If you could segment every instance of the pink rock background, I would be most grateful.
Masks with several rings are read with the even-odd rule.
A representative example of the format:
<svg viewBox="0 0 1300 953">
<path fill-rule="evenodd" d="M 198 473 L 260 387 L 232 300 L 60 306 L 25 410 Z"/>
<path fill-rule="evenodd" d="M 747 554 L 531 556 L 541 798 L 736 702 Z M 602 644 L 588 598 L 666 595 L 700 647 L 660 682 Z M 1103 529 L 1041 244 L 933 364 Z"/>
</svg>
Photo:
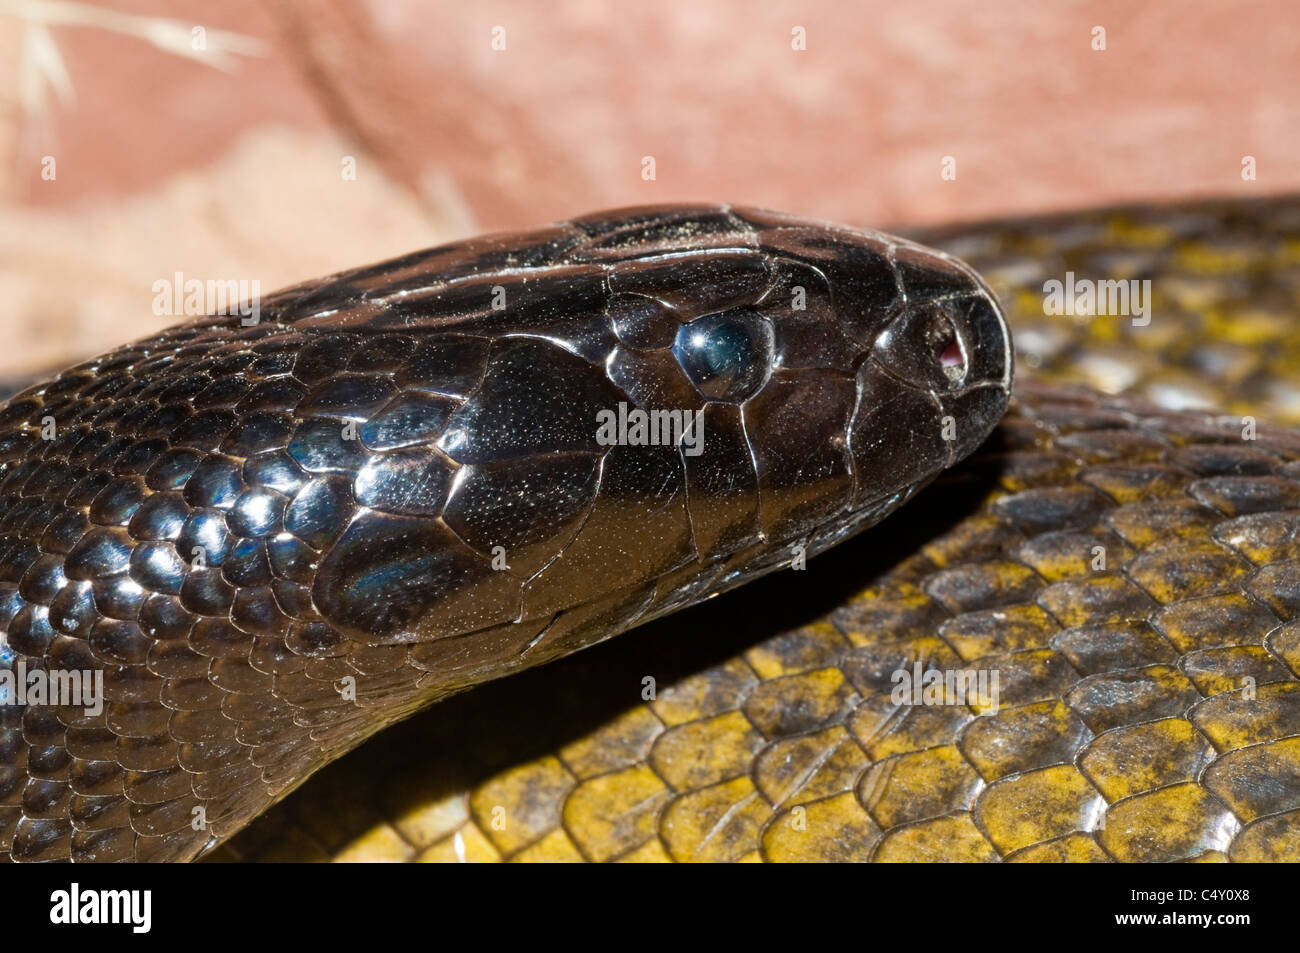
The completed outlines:
<svg viewBox="0 0 1300 953">
<path fill-rule="evenodd" d="M 262 55 L 231 55 L 229 73 L 214 69 L 212 48 L 186 60 L 129 35 L 69 23 L 48 26 L 76 96 L 31 113 L 21 106 L 33 20 L 0 6 L 0 317 L 0 372 L 47 366 L 95 352 L 172 322 L 151 312 L 153 280 L 173 276 L 257 279 L 264 289 L 485 229 L 533 225 L 606 206 L 685 200 L 746 202 L 867 225 L 914 225 L 1132 200 L 1280 193 L 1300 188 L 1300 12 L 1292 0 L 1211 2 L 756 2 L 700 0 L 435 3 L 410 0 L 236 0 L 218 5 L 190 0 L 106 0 L 97 7 L 259 38 Z M 1256 159 L 1258 180 L 1243 182 L 1240 163 L 1248 154 Z M 655 157 L 657 179 L 642 180 L 642 158 Z M 40 177 L 45 156 L 57 160 L 56 180 Z M 939 176 L 944 156 L 955 159 L 956 180 Z M 355 156 L 355 181 L 340 175 L 344 156 Z M 1093 27 L 1105 28 L 1106 50 L 1093 51 Z M 806 33 L 806 51 L 791 49 L 796 26 Z M 492 49 L 496 27 L 504 28 L 505 50 Z"/>
</svg>

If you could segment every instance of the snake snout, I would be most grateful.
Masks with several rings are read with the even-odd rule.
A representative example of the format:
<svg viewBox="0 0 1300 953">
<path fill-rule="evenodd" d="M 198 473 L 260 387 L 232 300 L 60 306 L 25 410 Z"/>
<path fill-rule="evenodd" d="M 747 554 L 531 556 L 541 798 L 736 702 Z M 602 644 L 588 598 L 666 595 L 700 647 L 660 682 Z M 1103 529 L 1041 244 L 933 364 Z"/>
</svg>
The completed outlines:
<svg viewBox="0 0 1300 953">
<path fill-rule="evenodd" d="M 972 269 L 953 257 L 904 242 L 895 249 L 895 266 L 903 292 L 900 313 L 878 334 L 872 353 L 883 366 L 905 380 L 931 389 L 939 400 L 988 387 L 1009 393 L 1012 373 L 1012 354 L 1009 327 L 990 289 Z"/>
<path fill-rule="evenodd" d="M 922 482 L 971 453 L 984 440 L 1006 410 L 1011 385 L 1012 359 L 1010 331 L 994 296 L 976 273 L 958 260 L 905 242 L 895 249 L 894 264 L 903 293 L 893 316 L 877 335 L 868 356 L 858 370 L 859 403 L 852 430 L 853 449 L 866 479 L 859 478 L 859 488 L 894 491 Z"/>
</svg>

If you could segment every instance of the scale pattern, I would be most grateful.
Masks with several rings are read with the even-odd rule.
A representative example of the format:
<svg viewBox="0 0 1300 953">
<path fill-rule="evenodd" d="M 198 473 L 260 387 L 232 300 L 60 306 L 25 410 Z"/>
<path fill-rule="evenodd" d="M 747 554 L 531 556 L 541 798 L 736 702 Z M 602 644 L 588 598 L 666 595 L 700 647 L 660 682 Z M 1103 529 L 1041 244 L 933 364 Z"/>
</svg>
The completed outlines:
<svg viewBox="0 0 1300 953">
<path fill-rule="evenodd" d="M 554 860 L 1295 860 L 1300 859 L 1300 573 L 1297 435 L 1260 424 L 1252 441 L 1244 415 L 1294 421 L 1300 298 L 1300 200 L 1275 199 L 1156 210 L 1131 208 L 925 234 L 964 257 L 986 276 L 1009 311 L 1022 367 L 1120 392 L 1137 390 L 1166 407 L 1027 383 L 986 449 L 882 526 L 795 572 L 660 622 L 582 654 L 448 701 L 332 766 L 221 851 L 225 859 Z M 1072 268 L 1081 276 L 1151 278 L 1156 299 L 1152 323 L 1044 316 L 1041 283 Z M 939 668 L 997 666 L 1003 695 L 996 715 L 961 706 L 895 707 L 889 673 L 918 660 Z M 1231 409 L 1231 415 L 1168 410 L 1192 402 Z M 642 701 L 643 678 L 657 678 L 657 698 Z"/>
<path fill-rule="evenodd" d="M 114 351 L 24 390 L 0 409 L 0 666 L 25 689 L 29 672 L 102 676 L 104 705 L 49 705 L 11 693 L 0 707 L 0 855 L 15 860 L 184 860 L 211 848 L 327 762 L 410 712 L 475 683 L 549 660 L 823 550 L 882 517 L 986 437 L 1008 401 L 1011 347 L 999 311 L 977 276 L 954 259 L 885 237 L 754 210 L 694 206 L 596 215 L 539 231 L 447 245 L 289 289 L 267 301 L 257 321 L 208 317 Z M 620 407 L 689 410 L 703 417 L 704 453 L 677 446 L 598 443 L 598 415 Z"/>
</svg>

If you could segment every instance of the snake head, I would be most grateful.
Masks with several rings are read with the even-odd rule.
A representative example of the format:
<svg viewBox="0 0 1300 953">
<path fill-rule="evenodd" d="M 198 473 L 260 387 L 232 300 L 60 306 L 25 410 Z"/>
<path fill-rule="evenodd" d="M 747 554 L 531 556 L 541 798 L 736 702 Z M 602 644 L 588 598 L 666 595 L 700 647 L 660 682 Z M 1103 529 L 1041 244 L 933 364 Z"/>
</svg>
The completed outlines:
<svg viewBox="0 0 1300 953">
<path fill-rule="evenodd" d="M 337 277 L 288 303 L 294 327 L 333 342 L 359 331 L 392 367 L 383 407 L 362 408 L 356 477 L 343 495 L 349 514 L 340 536 L 325 541 L 312 595 L 326 622 L 357 640 L 422 643 L 431 670 L 451 671 L 458 637 L 500 626 L 513 664 L 527 664 L 689 603 L 789 562 L 799 546 L 813 553 L 878 520 L 983 440 L 1005 409 L 1010 381 L 1010 337 L 993 298 L 977 276 L 954 259 L 887 236 L 749 209 L 710 206 L 619 210 L 578 219 L 537 232 L 475 239 Z M 307 407 L 327 417 L 297 443 L 310 466 L 317 436 L 338 430 L 332 391 Z M 478 648 L 471 667 L 488 670 Z"/>
<path fill-rule="evenodd" d="M 247 326 L 238 315 L 208 315 L 74 367 L 0 406 L 0 667 L 78 669 L 102 678 L 101 709 L 66 716 L 33 701 L 0 709 L 0 768 L 12 781 L 0 851 L 20 859 L 177 859 L 210 847 L 316 768 L 382 726 L 447 693 L 575 650 L 777 568 L 872 523 L 984 438 L 1007 402 L 1010 344 L 992 296 L 956 261 L 883 236 L 731 207 L 627 210 L 429 249 L 288 289 L 266 300 L 262 320 Z M 78 822 L 77 777 L 101 791 L 100 765 L 120 774 L 142 766 L 184 781 L 141 814 L 119 784 L 90 837 Z M 78 760 L 65 725 L 72 725 L 104 760 Z M 200 803 L 209 822 L 199 831 L 189 825 Z"/>
<path fill-rule="evenodd" d="M 714 238 L 707 265 L 660 257 L 623 264 L 613 288 L 669 302 L 676 317 L 670 351 L 679 369 L 694 386 L 704 422 L 703 448 L 684 458 L 697 543 L 705 554 L 733 553 L 756 540 L 764 545 L 809 539 L 816 550 L 878 520 L 945 468 L 974 451 L 1002 416 L 1009 397 L 1012 367 L 1010 332 L 993 295 L 973 270 L 952 257 L 893 237 L 744 207 L 728 213 L 751 228 L 752 251 L 738 251 L 736 237 Z M 624 373 L 615 380 L 644 402 L 654 401 L 634 373 Z M 693 275 L 689 295 L 674 293 L 683 271 Z M 613 366 L 636 363 L 643 379 L 651 361 L 621 358 Z"/>
</svg>

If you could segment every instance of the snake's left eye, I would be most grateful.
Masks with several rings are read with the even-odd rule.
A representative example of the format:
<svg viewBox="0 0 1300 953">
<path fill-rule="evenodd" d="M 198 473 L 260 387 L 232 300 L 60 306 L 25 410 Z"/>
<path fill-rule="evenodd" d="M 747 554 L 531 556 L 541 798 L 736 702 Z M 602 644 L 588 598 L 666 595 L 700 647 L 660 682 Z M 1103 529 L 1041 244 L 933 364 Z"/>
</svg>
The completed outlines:
<svg viewBox="0 0 1300 953">
<path fill-rule="evenodd" d="M 753 310 L 739 309 L 699 318 L 679 328 L 672 350 L 689 379 L 704 396 L 716 400 L 740 403 L 761 388 L 769 376 L 773 351 L 773 334 L 770 324 Z"/>
</svg>

